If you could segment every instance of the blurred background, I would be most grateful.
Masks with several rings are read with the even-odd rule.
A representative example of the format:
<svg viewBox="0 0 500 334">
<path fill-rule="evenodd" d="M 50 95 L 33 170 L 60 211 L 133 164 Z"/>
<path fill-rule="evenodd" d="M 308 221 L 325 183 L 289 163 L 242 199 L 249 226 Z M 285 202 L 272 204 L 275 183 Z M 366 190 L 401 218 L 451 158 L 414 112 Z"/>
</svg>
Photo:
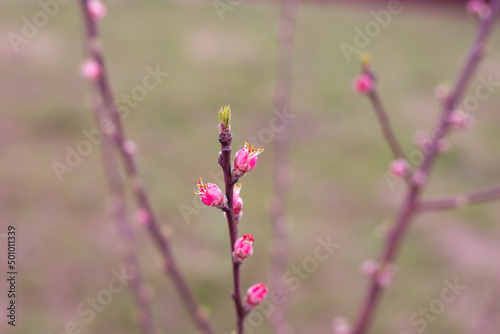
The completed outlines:
<svg viewBox="0 0 500 334">
<path fill-rule="evenodd" d="M 274 134 L 268 130 L 274 116 L 272 98 L 276 75 L 275 27 L 281 10 L 274 1 L 242 1 L 220 15 L 212 1 L 177 1 L 107 1 L 108 13 L 101 25 L 103 43 L 113 88 L 122 105 L 152 68 L 170 73 L 146 97 L 133 101 L 123 122 L 130 137 L 137 143 L 139 167 L 165 232 L 170 233 L 176 257 L 193 290 L 220 333 L 228 333 L 234 328 L 233 303 L 229 296 L 232 286 L 227 225 L 219 211 L 200 207 L 193 182 L 201 177 L 208 183 L 218 171 L 217 112 L 221 105 L 231 104 L 234 150 L 253 137 L 264 151 L 255 170 L 241 180 L 245 206 L 239 234 L 255 234 L 255 252 L 242 268 L 243 289 L 269 278 L 271 232 L 269 212 Z M 78 306 L 97 295 L 123 266 L 118 233 L 108 214 L 106 182 L 103 177 L 99 145 L 59 179 L 53 167 L 55 161 L 66 165 L 67 154 L 86 139 L 84 132 L 96 129 L 90 106 L 90 89 L 78 71 L 84 56 L 82 21 L 77 2 L 62 3 L 57 12 L 33 32 L 23 26 L 44 10 L 40 3 L 29 1 L 2 1 L 0 13 L 0 213 L 3 255 L 8 224 L 17 226 L 18 260 L 18 315 L 16 328 L 9 327 L 3 314 L 0 332 L 35 334 L 64 333 L 67 322 L 75 321 L 83 333 L 138 333 L 135 304 L 128 290 L 116 294 L 87 324 L 77 312 Z M 291 325 L 296 333 L 332 333 L 331 320 L 337 316 L 355 317 L 368 280 L 358 271 L 362 260 L 376 257 L 383 243 L 379 232 L 391 222 L 405 189 L 401 182 L 392 189 L 384 176 L 391 159 L 368 100 L 351 92 L 352 80 L 360 70 L 355 54 L 347 58 L 340 49 L 343 42 L 355 47 L 356 30 L 375 20 L 372 11 L 388 10 L 388 1 L 355 3 L 318 1 L 304 1 L 299 4 L 294 41 L 290 128 L 292 181 L 288 198 L 289 244 L 289 267 L 302 265 L 319 244 L 317 239 L 329 237 L 341 246 L 287 293 Z M 500 204 L 490 203 L 450 212 L 429 213 L 417 217 L 399 256 L 399 275 L 382 300 L 371 333 L 415 333 L 423 327 L 410 322 L 409 317 L 438 299 L 447 282 L 456 280 L 468 288 L 426 323 L 425 333 L 465 333 L 498 334 L 500 314 Z M 370 53 L 379 79 L 379 91 L 406 152 L 416 151 L 412 142 L 415 131 L 432 128 L 440 110 L 433 91 L 439 83 L 452 83 L 477 29 L 474 19 L 466 14 L 463 1 L 439 6 L 401 0 L 401 11 L 359 50 Z M 468 109 L 477 120 L 474 128 L 450 135 L 451 150 L 439 159 L 425 195 L 447 194 L 497 184 L 500 179 L 499 85 L 490 85 L 491 94 Z M 141 265 L 152 301 L 155 319 L 161 332 L 176 334 L 197 332 L 172 287 L 161 271 L 161 259 L 142 226 L 134 224 Z M 468 95 L 475 97 L 475 89 L 485 81 L 500 82 L 499 31 L 492 37 L 490 51 L 477 76 L 484 79 L 472 81 Z M 23 35 L 22 28 L 31 35 L 18 44 L 16 53 L 8 33 Z M 2 277 L 0 299 L 5 311 L 7 284 Z M 252 333 L 272 333 L 267 320 Z M 6 268 L 6 255 L 0 265 Z"/>
</svg>

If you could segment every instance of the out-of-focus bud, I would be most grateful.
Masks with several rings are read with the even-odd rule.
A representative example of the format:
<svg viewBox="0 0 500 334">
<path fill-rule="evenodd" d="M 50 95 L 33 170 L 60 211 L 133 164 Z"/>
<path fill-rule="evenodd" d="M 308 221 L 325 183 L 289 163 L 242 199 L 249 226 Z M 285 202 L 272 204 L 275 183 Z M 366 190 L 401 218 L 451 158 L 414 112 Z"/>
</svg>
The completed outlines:
<svg viewBox="0 0 500 334">
<path fill-rule="evenodd" d="M 389 286 L 392 282 L 394 278 L 398 271 L 398 270 L 397 266 L 393 263 L 387 263 L 381 268 L 380 269 L 377 274 L 377 283 L 381 286 L 385 288 Z"/>
<path fill-rule="evenodd" d="M 250 310 L 255 307 L 262 303 L 267 296 L 268 290 L 267 286 L 263 283 L 259 283 L 252 286 L 247 290 L 247 292 L 245 300 L 245 307 L 249 310 Z"/>
<path fill-rule="evenodd" d="M 337 317 L 332 320 L 332 326 L 334 334 L 351 334 L 352 332 L 351 328 L 347 321 L 344 317 Z"/>
<path fill-rule="evenodd" d="M 207 184 L 203 184 L 201 177 L 200 180 L 195 182 L 198 188 L 198 192 L 194 193 L 200 195 L 200 199 L 203 204 L 213 207 L 222 208 L 227 205 L 227 199 L 221 190 L 217 185 L 209 183 Z"/>
<path fill-rule="evenodd" d="M 105 5 L 99 0 L 89 0 L 87 3 L 87 9 L 90 15 L 93 19 L 98 20 L 103 19 L 106 14 L 107 10 Z"/>
<path fill-rule="evenodd" d="M 245 235 L 236 240 L 234 247 L 233 256 L 234 260 L 237 262 L 242 262 L 253 254 L 253 247 L 252 245 L 254 241 L 253 234 L 249 235 Z"/>
<path fill-rule="evenodd" d="M 150 219 L 150 214 L 148 210 L 144 208 L 140 208 L 136 211 L 135 216 L 136 220 L 139 224 L 144 225 L 148 224 L 148 223 Z"/>
<path fill-rule="evenodd" d="M 123 142 L 123 146 L 122 149 L 128 154 L 134 154 L 137 150 L 137 144 L 132 140 L 126 140 Z"/>
<path fill-rule="evenodd" d="M 450 115 L 448 119 L 448 121 L 453 128 L 458 129 L 463 129 L 467 128 L 471 126 L 473 120 L 471 115 L 460 110 L 454 110 Z"/>
<path fill-rule="evenodd" d="M 491 14 L 491 9 L 489 4 L 488 4 L 483 0 L 471 0 L 467 3 L 466 8 L 466 10 L 470 13 L 476 16 L 481 19 L 485 19 L 486 18 Z"/>
<path fill-rule="evenodd" d="M 392 161 L 389 167 L 390 172 L 395 175 L 403 178 L 409 175 L 410 171 L 410 166 L 408 162 L 403 158 L 399 158 L 393 161 Z"/>
<path fill-rule="evenodd" d="M 366 259 L 368 260 L 363 261 L 360 268 L 362 274 L 368 277 L 372 277 L 376 275 L 379 268 L 379 263 L 371 259 Z"/>
<path fill-rule="evenodd" d="M 448 98 L 450 91 L 450 89 L 448 85 L 442 84 L 440 84 L 435 88 L 434 93 L 435 96 L 438 100 L 442 101 L 446 100 Z"/>
<path fill-rule="evenodd" d="M 236 153 L 233 165 L 233 176 L 240 177 L 244 175 L 248 172 L 254 169 L 257 163 L 258 159 L 258 155 L 264 151 L 263 149 L 258 149 L 251 145 L 251 147 L 248 143 L 244 143 L 244 148 L 240 150 Z"/>
<path fill-rule="evenodd" d="M 95 80 L 99 79 L 102 73 L 102 68 L 100 64 L 96 61 L 94 59 L 90 59 L 86 61 L 81 65 L 81 72 L 84 77 L 90 80 Z"/>
<path fill-rule="evenodd" d="M 361 94 L 366 94 L 372 91 L 373 87 L 373 79 L 369 74 L 363 73 L 355 78 L 353 85 L 353 89 L 356 93 Z"/>
</svg>

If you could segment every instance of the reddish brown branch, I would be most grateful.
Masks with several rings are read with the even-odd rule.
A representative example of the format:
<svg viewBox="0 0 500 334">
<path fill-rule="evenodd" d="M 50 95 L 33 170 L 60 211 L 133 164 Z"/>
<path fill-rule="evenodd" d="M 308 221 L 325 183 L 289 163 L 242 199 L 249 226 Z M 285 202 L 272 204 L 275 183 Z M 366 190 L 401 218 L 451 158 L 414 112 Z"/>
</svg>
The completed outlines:
<svg viewBox="0 0 500 334">
<path fill-rule="evenodd" d="M 93 60 L 100 64 L 102 73 L 96 83 L 96 88 L 99 93 L 104 107 L 107 111 L 107 115 L 110 115 L 114 126 L 114 130 L 110 135 L 118 154 L 121 158 L 122 164 L 131 185 L 134 197 L 138 207 L 144 210 L 148 213 L 147 227 L 150 235 L 156 245 L 159 249 L 164 261 L 165 269 L 173 283 L 180 297 L 199 330 L 206 334 L 213 334 L 214 332 L 208 320 L 202 313 L 198 304 L 185 279 L 181 274 L 171 251 L 169 240 L 166 235 L 162 232 L 137 169 L 135 159 L 131 152 L 124 149 L 124 144 L 126 138 L 118 111 L 114 101 L 106 70 L 103 54 L 99 42 L 98 26 L 87 10 L 87 0 L 81 0 L 82 11 L 85 24 L 86 34 L 86 42 L 89 53 Z"/>
<path fill-rule="evenodd" d="M 500 0 L 495 0 L 491 2 L 491 15 L 481 20 L 479 30 L 469 53 L 452 90 L 444 105 L 441 116 L 436 129 L 430 149 L 426 153 L 424 159 L 418 168 L 415 175 L 418 175 L 418 182 L 411 183 L 407 191 L 406 197 L 400 210 L 396 217 L 395 226 L 387 237 L 385 246 L 380 256 L 379 260 L 382 265 L 393 262 L 395 258 L 400 245 L 407 231 L 413 215 L 417 207 L 420 194 L 428 178 L 429 173 L 437 155 L 437 143 L 447 132 L 449 128 L 448 118 L 451 113 L 460 100 L 478 65 L 485 48 L 486 42 L 491 33 L 494 23 L 494 19 L 498 14 L 500 7 Z M 353 330 L 353 334 L 362 334 L 366 332 L 370 324 L 374 314 L 382 292 L 382 288 L 375 276 L 371 281 Z"/>
<path fill-rule="evenodd" d="M 287 290 L 281 277 L 287 268 L 287 233 L 286 206 L 286 199 L 290 181 L 289 153 L 290 139 L 290 132 L 287 125 L 282 130 L 276 133 L 274 142 L 273 159 L 273 182 L 274 194 L 271 202 L 270 215 L 273 235 L 271 257 L 271 271 L 270 275 L 271 289 L 278 291 L 284 295 Z M 277 81 L 274 96 L 274 109 L 285 113 L 289 108 L 292 70 L 293 40 L 294 27 L 297 13 L 297 0 L 281 0 L 281 16 L 278 27 L 277 36 Z M 289 333 L 287 317 L 286 303 L 279 307 L 275 304 L 276 310 L 271 315 L 270 319 L 274 332 L 284 334 Z"/>
<path fill-rule="evenodd" d="M 240 263 L 234 260 L 233 255 L 234 247 L 238 234 L 238 227 L 235 220 L 234 213 L 233 198 L 234 186 L 237 180 L 233 179 L 231 167 L 231 151 L 232 135 L 230 129 L 228 128 L 220 132 L 219 141 L 221 144 L 221 152 L 219 158 L 219 162 L 223 170 L 225 186 L 225 193 L 228 201 L 227 210 L 225 210 L 228 225 L 230 240 L 231 256 L 233 276 L 233 290 L 232 295 L 235 305 L 237 324 L 237 334 L 244 334 L 244 320 L 246 315 L 243 307 L 241 294 Z"/>
<path fill-rule="evenodd" d="M 434 198 L 421 200 L 418 205 L 418 209 L 424 211 L 453 209 L 465 207 L 469 205 L 483 203 L 500 199 L 500 186 L 494 186 L 496 187 L 485 188 L 445 197 L 439 198 Z"/>
</svg>

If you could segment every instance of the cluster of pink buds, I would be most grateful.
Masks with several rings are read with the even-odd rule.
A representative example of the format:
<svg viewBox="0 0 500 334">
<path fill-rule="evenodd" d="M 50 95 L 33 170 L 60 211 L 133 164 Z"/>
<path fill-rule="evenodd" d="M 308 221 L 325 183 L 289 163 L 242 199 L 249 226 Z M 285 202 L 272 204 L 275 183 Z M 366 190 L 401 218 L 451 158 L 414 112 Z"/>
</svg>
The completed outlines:
<svg viewBox="0 0 500 334">
<path fill-rule="evenodd" d="M 473 121 L 473 119 L 471 115 L 460 110 L 454 110 L 450 115 L 448 119 L 448 121 L 451 126 L 456 129 L 465 129 L 471 126 Z"/>
<path fill-rule="evenodd" d="M 232 256 L 233 270 L 238 271 L 241 264 L 253 254 L 254 234 L 248 234 L 237 239 L 238 224 L 242 218 L 243 208 L 243 201 L 240 195 L 241 189 L 241 184 L 236 185 L 237 180 L 255 168 L 258 160 L 258 155 L 264 151 L 256 148 L 252 145 L 245 143 L 243 149 L 239 150 L 235 155 L 232 170 L 230 166 L 230 156 L 225 148 L 231 145 L 232 137 L 230 122 L 231 122 L 231 110 L 229 106 L 220 107 L 218 124 L 219 136 L 219 140 L 225 153 L 219 152 L 219 164 L 223 166 L 226 190 L 226 196 L 217 185 L 209 183 L 204 185 L 201 178 L 196 184 L 199 190 L 194 194 L 199 194 L 201 202 L 205 205 L 221 209 L 228 220 L 231 240 L 235 240 L 232 246 Z M 235 296 L 236 300 L 241 302 L 241 305 L 236 307 L 243 307 L 247 313 L 263 302 L 267 295 L 269 289 L 262 283 L 249 287 L 244 301 L 239 299 L 239 292 Z M 233 209 L 233 215 L 230 215 L 229 207 Z M 239 286 L 234 289 L 239 291 Z"/>
<path fill-rule="evenodd" d="M 410 175 L 410 166 L 408 162 L 403 158 L 399 158 L 393 161 L 392 161 L 389 167 L 390 172 L 395 175 L 404 178 Z"/>
<path fill-rule="evenodd" d="M 226 207 L 227 203 L 227 199 L 221 190 L 217 185 L 210 183 L 204 184 L 201 178 L 196 183 L 198 190 L 195 194 L 200 194 L 200 199 L 202 203 L 208 206 L 220 208 Z"/>
<path fill-rule="evenodd" d="M 356 77 L 353 84 L 353 90 L 357 93 L 362 94 L 366 94 L 372 91 L 373 89 L 373 80 L 372 76 L 366 73 L 363 73 Z"/>
<path fill-rule="evenodd" d="M 238 178 L 243 176 L 247 173 L 254 169 L 257 163 L 258 159 L 258 155 L 262 153 L 265 150 L 258 148 L 258 149 L 253 146 L 245 142 L 244 148 L 238 151 L 235 156 L 233 165 L 233 169 L 232 173 L 233 177 Z"/>
<path fill-rule="evenodd" d="M 95 60 L 91 59 L 86 61 L 81 65 L 81 72 L 84 77 L 89 80 L 98 80 L 100 77 L 102 73 L 102 68 L 100 64 Z"/>
<path fill-rule="evenodd" d="M 255 307 L 262 303 L 265 299 L 267 297 L 268 289 L 266 285 L 262 283 L 258 283 L 250 287 L 247 291 L 246 297 L 245 300 L 245 309 L 250 310 Z"/>
<path fill-rule="evenodd" d="M 91 17 L 95 20 L 99 20 L 103 18 L 106 14 L 107 10 L 104 4 L 99 0 L 89 0 L 87 3 L 87 9 Z"/>
<path fill-rule="evenodd" d="M 250 257 L 253 253 L 253 248 L 252 243 L 253 245 L 254 239 L 253 234 L 249 235 L 245 235 L 236 240 L 236 241 L 234 245 L 233 257 L 235 262 L 237 262 L 242 263 L 246 258 Z"/>
</svg>

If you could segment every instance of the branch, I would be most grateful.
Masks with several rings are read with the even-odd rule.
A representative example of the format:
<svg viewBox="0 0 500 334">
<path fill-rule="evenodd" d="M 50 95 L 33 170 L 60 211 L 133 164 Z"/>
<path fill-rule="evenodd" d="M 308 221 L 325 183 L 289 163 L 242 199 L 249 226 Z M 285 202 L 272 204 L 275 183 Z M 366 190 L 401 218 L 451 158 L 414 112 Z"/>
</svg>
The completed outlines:
<svg viewBox="0 0 500 334">
<path fill-rule="evenodd" d="M 240 267 L 240 263 L 234 260 L 233 256 L 234 246 L 237 239 L 238 231 L 238 227 L 235 220 L 233 205 L 233 194 L 234 186 L 237 180 L 233 180 L 231 168 L 231 151 L 232 135 L 228 124 L 227 128 L 220 131 L 219 140 L 221 144 L 221 152 L 219 158 L 219 162 L 223 170 L 225 186 L 225 192 L 228 202 L 228 207 L 225 211 L 228 224 L 231 248 L 231 256 L 233 275 L 233 290 L 232 295 L 235 305 L 237 321 L 237 334 L 244 334 L 244 319 L 246 315 L 244 311 L 241 296 Z"/>
<path fill-rule="evenodd" d="M 375 84 L 373 88 L 368 94 L 369 99 L 377 116 L 380 125 L 381 131 L 395 159 L 396 158 L 404 158 L 404 153 L 394 133 L 387 113 L 381 101 Z M 373 78 L 375 77 L 372 71 L 366 64 L 363 68 L 363 72 Z"/>
<path fill-rule="evenodd" d="M 386 243 L 379 259 L 380 265 L 383 266 L 394 261 L 401 242 L 405 235 L 418 204 L 420 193 L 428 178 L 429 172 L 434 162 L 437 155 L 437 143 L 447 132 L 449 128 L 448 118 L 462 96 L 484 52 L 486 42 L 491 33 L 494 23 L 494 19 L 498 14 L 500 7 L 500 0 L 495 0 L 491 2 L 491 13 L 488 17 L 481 19 L 479 30 L 462 69 L 459 74 L 451 93 L 444 104 L 441 117 L 436 128 L 431 147 L 426 153 L 424 159 L 414 175 L 419 175 L 418 179 L 414 179 L 409 187 L 403 204 L 396 218 L 395 226 L 387 237 Z M 377 278 L 377 275 L 373 275 L 361 309 L 354 327 L 353 334 L 361 334 L 365 333 L 371 321 L 382 292 L 382 287 Z"/>
<path fill-rule="evenodd" d="M 131 269 L 134 277 L 131 282 L 130 287 L 135 301 L 139 309 L 139 324 L 144 334 L 155 334 L 156 332 L 153 320 L 150 302 L 146 292 L 136 252 L 134 233 L 127 213 L 124 180 L 121 174 L 117 158 L 107 137 L 103 140 L 102 147 L 102 157 L 104 173 L 111 192 L 110 201 L 110 211 L 117 227 L 118 233 L 122 240 L 122 256 L 127 267 Z M 98 122 L 106 117 L 105 110 L 95 103 L 94 108 L 96 119 Z"/>
<path fill-rule="evenodd" d="M 282 275 L 287 269 L 287 224 L 285 207 L 287 194 L 290 183 L 289 148 L 290 144 L 290 132 L 287 125 L 282 131 L 276 133 L 274 144 L 273 181 L 274 193 L 271 202 L 270 216 L 272 224 L 273 239 L 272 244 L 270 281 L 273 289 L 285 294 L 286 288 L 282 279 Z M 293 34 L 297 11 L 297 0 L 281 0 L 281 17 L 279 23 L 277 35 L 277 82 L 274 97 L 274 106 L 276 110 L 285 111 L 289 108 L 292 68 L 293 42 Z M 280 310 L 271 313 L 270 322 L 275 333 L 289 334 L 286 305 L 282 305 Z"/>
<path fill-rule="evenodd" d="M 127 176 L 131 185 L 133 194 L 138 207 L 144 210 L 148 213 L 147 227 L 150 235 L 156 245 L 159 249 L 163 258 L 165 269 L 173 283 L 193 320 L 202 333 L 207 334 L 213 334 L 214 332 L 205 316 L 201 313 L 200 308 L 193 294 L 187 284 L 185 279 L 181 274 L 171 251 L 170 243 L 166 235 L 164 235 L 160 227 L 137 169 L 135 159 L 131 152 L 124 149 L 125 135 L 117 107 L 114 103 L 114 97 L 107 76 L 103 53 L 100 47 L 99 40 L 98 27 L 95 21 L 91 16 L 87 8 L 88 0 L 81 0 L 81 7 L 86 29 L 86 42 L 89 54 L 101 67 L 101 74 L 96 82 L 96 88 L 99 93 L 107 113 L 111 117 L 114 127 L 114 131 L 109 134 L 117 152 L 120 157 Z"/>
<path fill-rule="evenodd" d="M 423 200 L 418 204 L 418 209 L 424 211 L 453 209 L 466 207 L 466 206 L 500 199 L 500 186 L 494 186 L 496 187 L 491 187 L 467 192 L 446 197 Z"/>
</svg>

